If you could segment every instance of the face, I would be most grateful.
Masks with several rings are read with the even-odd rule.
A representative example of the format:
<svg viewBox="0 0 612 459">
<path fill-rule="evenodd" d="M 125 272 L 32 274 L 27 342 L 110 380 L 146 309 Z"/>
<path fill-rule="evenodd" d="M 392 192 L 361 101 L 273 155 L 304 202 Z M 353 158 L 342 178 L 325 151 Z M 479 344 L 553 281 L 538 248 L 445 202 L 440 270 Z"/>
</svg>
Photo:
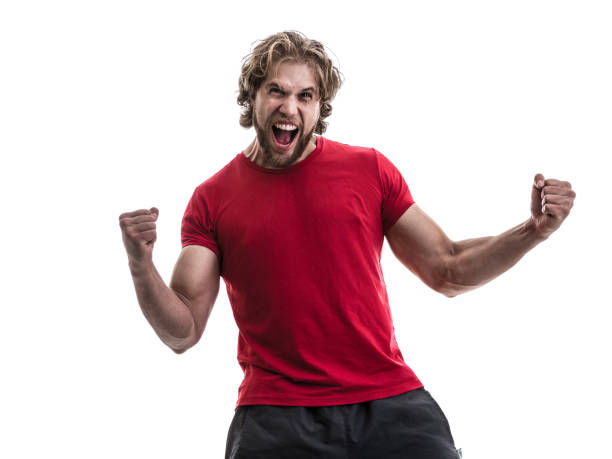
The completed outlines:
<svg viewBox="0 0 612 459">
<path fill-rule="evenodd" d="M 272 168 L 286 168 L 298 161 L 303 155 L 311 152 L 314 148 L 313 134 L 320 114 L 320 101 L 315 78 L 311 69 L 307 64 L 289 61 L 279 63 L 270 71 L 268 76 L 257 91 L 253 107 L 253 122 L 263 160 L 262 166 Z"/>
</svg>

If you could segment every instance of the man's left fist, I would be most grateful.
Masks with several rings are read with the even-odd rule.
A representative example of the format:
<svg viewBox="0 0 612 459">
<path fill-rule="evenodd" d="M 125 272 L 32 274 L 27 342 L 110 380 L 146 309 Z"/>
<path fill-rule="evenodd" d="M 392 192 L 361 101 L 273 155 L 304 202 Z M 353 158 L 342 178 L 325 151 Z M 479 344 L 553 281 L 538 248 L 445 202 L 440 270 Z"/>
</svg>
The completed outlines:
<svg viewBox="0 0 612 459">
<path fill-rule="evenodd" d="M 542 174 L 536 174 L 532 188 L 531 213 L 536 229 L 542 236 L 547 237 L 557 229 L 569 214 L 574 202 L 576 195 L 569 182 L 552 179 L 545 179 Z"/>
</svg>

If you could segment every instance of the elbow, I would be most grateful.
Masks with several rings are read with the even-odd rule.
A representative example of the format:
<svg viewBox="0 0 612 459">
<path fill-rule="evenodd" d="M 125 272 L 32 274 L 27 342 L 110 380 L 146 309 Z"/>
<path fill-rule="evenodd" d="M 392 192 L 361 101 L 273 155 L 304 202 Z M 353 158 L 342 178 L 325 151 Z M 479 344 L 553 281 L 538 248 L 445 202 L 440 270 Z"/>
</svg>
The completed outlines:
<svg viewBox="0 0 612 459">
<path fill-rule="evenodd" d="M 452 257 L 447 257 L 439 267 L 432 283 L 431 288 L 449 298 L 453 298 L 465 291 L 455 280 L 457 277 L 453 270 Z"/>
<path fill-rule="evenodd" d="M 176 347 L 170 347 L 175 354 L 182 354 L 188 349 L 189 349 L 188 347 L 184 347 L 180 348 Z"/>
<path fill-rule="evenodd" d="M 442 282 L 431 287 L 437 292 L 440 293 L 449 298 L 453 298 L 463 292 L 462 290 L 458 289 L 456 285 L 448 282 Z"/>
<path fill-rule="evenodd" d="M 463 292 L 457 288 L 457 286 L 448 281 L 447 278 L 441 276 L 434 279 L 430 279 L 427 283 L 430 288 L 438 293 L 442 294 L 448 298 L 452 298 Z"/>
<path fill-rule="evenodd" d="M 198 337 L 195 330 L 195 324 L 192 324 L 188 332 L 185 336 L 180 338 L 174 337 L 164 340 L 164 343 L 176 354 L 182 354 L 190 348 L 194 346 L 198 341 Z"/>
<path fill-rule="evenodd" d="M 448 288 L 441 289 L 437 291 L 442 294 L 448 298 L 453 298 L 463 292 L 459 291 L 446 287 Z"/>
<path fill-rule="evenodd" d="M 189 349 L 195 344 L 194 342 L 190 342 L 186 340 L 182 342 L 166 343 L 169 348 L 176 354 L 182 354 Z"/>
<path fill-rule="evenodd" d="M 461 294 L 477 288 L 482 284 L 465 282 L 465 277 L 457 266 L 457 264 L 451 265 L 450 263 L 445 265 L 444 271 L 434 289 L 438 292 L 449 298 L 453 298 Z"/>
</svg>

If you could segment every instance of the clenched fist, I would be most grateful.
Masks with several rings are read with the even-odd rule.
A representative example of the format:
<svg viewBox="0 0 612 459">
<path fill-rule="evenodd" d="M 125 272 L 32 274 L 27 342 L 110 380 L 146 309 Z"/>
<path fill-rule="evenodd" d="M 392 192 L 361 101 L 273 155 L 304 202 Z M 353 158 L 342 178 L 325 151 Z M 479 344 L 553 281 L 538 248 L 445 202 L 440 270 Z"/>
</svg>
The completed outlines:
<svg viewBox="0 0 612 459">
<path fill-rule="evenodd" d="M 531 210 L 532 218 L 539 233 L 546 237 L 559 228 L 562 223 L 569 213 L 573 205 L 576 194 L 573 190 L 569 182 L 561 181 L 554 179 L 545 179 L 542 174 L 537 174 L 534 179 L 534 183 L 532 189 Z"/>
<path fill-rule="evenodd" d="M 149 210 L 143 209 L 121 214 L 119 219 L 123 240 L 130 262 L 142 263 L 152 260 L 152 252 L 154 243 L 156 240 L 156 221 L 160 212 L 157 208 L 153 207 Z"/>
</svg>

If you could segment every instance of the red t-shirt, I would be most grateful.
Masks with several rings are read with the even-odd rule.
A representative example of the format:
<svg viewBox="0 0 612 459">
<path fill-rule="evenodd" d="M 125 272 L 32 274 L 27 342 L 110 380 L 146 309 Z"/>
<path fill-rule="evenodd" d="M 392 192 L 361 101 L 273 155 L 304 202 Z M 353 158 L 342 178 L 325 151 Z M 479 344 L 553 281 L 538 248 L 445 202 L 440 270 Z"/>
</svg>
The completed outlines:
<svg viewBox="0 0 612 459">
<path fill-rule="evenodd" d="M 306 159 L 285 169 L 261 168 L 240 153 L 220 171 L 197 187 L 186 209 L 182 224 L 182 246 L 196 244 L 209 248 L 219 257 L 220 269 L 238 328 L 238 361 L 244 372 L 236 406 L 254 404 L 320 406 L 354 403 L 388 397 L 421 387 L 421 383 L 404 361 L 397 344 L 380 261 L 385 232 L 414 202 L 402 175 L 386 157 L 374 149 L 349 146 L 318 136 L 317 147 Z"/>
</svg>

